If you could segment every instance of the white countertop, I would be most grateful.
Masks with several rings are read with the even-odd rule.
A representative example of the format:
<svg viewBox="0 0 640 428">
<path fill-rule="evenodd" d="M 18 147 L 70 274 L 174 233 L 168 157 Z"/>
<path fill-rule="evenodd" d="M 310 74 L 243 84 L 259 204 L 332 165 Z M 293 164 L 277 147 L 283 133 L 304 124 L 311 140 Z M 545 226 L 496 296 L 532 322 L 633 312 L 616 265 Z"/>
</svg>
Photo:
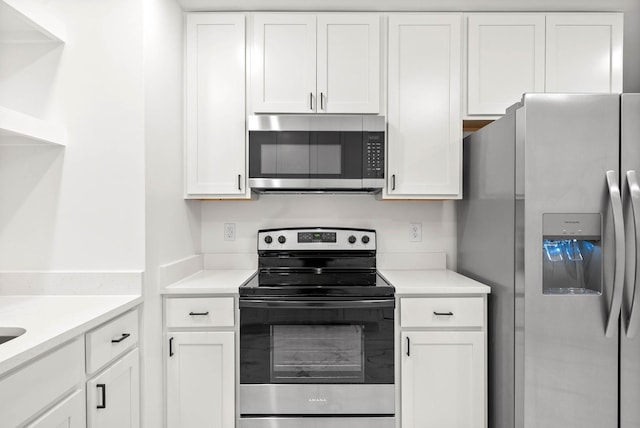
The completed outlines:
<svg viewBox="0 0 640 428">
<path fill-rule="evenodd" d="M 484 284 L 450 270 L 443 269 L 431 270 L 397 270 L 385 269 L 380 271 L 380 274 L 388 280 L 396 289 L 396 295 L 436 295 L 445 294 L 449 295 L 462 294 L 486 294 L 490 293 L 490 287 Z"/>
<path fill-rule="evenodd" d="M 94 328 L 108 320 L 142 303 L 142 297 L 138 295 L 23 295 L 21 296 L 0 296 L 0 327 L 17 327 L 27 329 L 24 334 L 0 345 L 0 375 Z"/>
<path fill-rule="evenodd" d="M 256 273 L 256 270 L 237 269 L 227 270 L 219 269 L 221 270 L 202 270 L 180 281 L 170 285 L 162 290 L 162 294 L 167 295 L 202 294 L 238 294 L 238 287 Z"/>
<path fill-rule="evenodd" d="M 431 294 L 490 294 L 490 287 L 484 284 L 459 274 L 453 271 L 444 269 L 424 270 L 403 270 L 383 269 L 379 273 L 388 280 L 396 289 L 396 294 L 400 295 Z M 256 270 L 233 269 L 235 270 L 202 270 L 180 281 L 168 286 L 161 292 L 165 295 L 219 294 L 238 294 L 238 287 L 254 275 Z"/>
</svg>

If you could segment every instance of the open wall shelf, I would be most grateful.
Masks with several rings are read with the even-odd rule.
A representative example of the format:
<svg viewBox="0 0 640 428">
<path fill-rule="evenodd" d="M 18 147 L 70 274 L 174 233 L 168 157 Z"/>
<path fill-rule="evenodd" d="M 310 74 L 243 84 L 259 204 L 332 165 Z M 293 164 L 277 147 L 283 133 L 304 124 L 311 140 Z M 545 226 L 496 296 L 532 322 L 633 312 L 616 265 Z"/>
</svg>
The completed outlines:
<svg viewBox="0 0 640 428">
<path fill-rule="evenodd" d="M 64 43 L 66 39 L 66 30 L 65 25 L 50 14 L 46 9 L 39 6 L 31 0 L 0 0 L 0 43 L 19 43 L 42 42 L 48 41 Z"/>
<path fill-rule="evenodd" d="M 0 144 L 14 144 L 18 141 L 24 142 L 35 143 L 53 144 L 61 146 L 66 145 L 66 130 L 61 126 L 44 121 L 22 113 L 0 106 Z"/>
</svg>

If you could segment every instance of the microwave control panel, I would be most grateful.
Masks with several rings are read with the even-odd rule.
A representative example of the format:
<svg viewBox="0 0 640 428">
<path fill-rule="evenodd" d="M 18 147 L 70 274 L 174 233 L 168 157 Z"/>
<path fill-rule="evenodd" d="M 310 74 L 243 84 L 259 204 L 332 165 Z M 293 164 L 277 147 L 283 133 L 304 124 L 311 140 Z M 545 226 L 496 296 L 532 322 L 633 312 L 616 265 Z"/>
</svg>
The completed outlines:
<svg viewBox="0 0 640 428">
<path fill-rule="evenodd" d="M 384 132 L 364 132 L 364 155 L 363 159 L 364 163 L 363 168 L 363 178 L 384 178 Z"/>
</svg>

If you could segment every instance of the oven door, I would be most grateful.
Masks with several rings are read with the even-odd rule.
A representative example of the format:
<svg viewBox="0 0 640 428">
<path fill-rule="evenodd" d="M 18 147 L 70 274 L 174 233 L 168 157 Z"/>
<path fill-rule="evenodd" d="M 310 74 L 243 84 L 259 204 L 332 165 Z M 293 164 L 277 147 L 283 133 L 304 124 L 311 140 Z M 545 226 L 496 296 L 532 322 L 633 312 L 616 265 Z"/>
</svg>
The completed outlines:
<svg viewBox="0 0 640 428">
<path fill-rule="evenodd" d="M 241 416 L 276 415 L 305 415 L 320 414 L 343 415 L 393 415 L 395 407 L 394 378 L 394 299 L 324 300 L 319 301 L 278 299 L 240 299 L 240 412 Z"/>
<path fill-rule="evenodd" d="M 363 176 L 363 133 L 359 131 L 249 131 L 249 186 L 257 189 L 282 188 L 361 188 Z"/>
</svg>

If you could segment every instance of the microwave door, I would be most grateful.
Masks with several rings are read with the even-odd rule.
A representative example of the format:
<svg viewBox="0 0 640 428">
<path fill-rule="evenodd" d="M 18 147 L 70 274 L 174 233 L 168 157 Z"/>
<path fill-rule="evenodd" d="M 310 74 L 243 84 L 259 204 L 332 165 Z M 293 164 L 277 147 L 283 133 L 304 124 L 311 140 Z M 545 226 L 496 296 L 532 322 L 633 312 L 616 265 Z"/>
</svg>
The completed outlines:
<svg viewBox="0 0 640 428">
<path fill-rule="evenodd" d="M 311 133 L 310 146 L 310 183 L 312 187 L 321 188 L 362 188 L 362 132 L 352 131 L 319 131 Z"/>
<path fill-rule="evenodd" d="M 251 131 L 250 140 L 250 157 L 249 161 L 250 177 L 250 186 L 260 188 L 305 188 L 309 186 L 310 161 L 310 132 L 306 131 Z"/>
</svg>

